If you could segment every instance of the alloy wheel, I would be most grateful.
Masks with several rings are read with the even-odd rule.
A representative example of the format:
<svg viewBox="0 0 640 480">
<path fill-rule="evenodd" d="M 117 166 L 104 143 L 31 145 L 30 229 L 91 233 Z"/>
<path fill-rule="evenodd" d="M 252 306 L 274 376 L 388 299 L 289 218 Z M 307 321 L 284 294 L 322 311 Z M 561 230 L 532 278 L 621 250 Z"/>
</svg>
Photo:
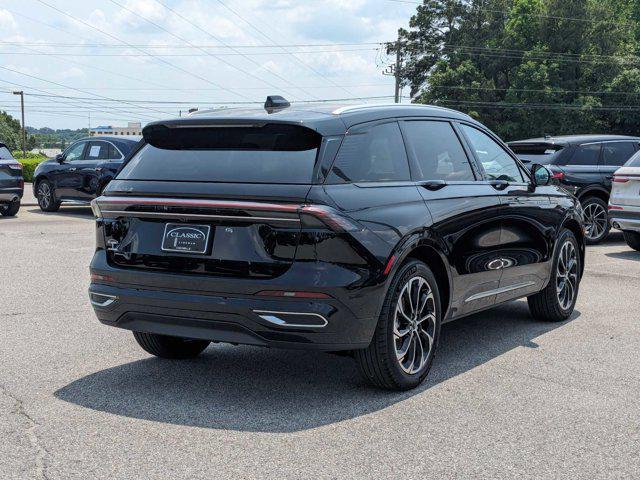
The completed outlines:
<svg viewBox="0 0 640 480">
<path fill-rule="evenodd" d="M 420 373 L 425 366 L 433 347 L 436 325 L 436 306 L 433 291 L 426 279 L 420 276 L 416 276 L 409 279 L 403 287 L 398 298 L 394 316 L 394 342 L 396 357 L 402 370 L 409 374 Z"/>
<path fill-rule="evenodd" d="M 50 207 L 52 198 L 51 191 L 50 187 L 48 183 L 43 182 L 39 185 L 38 190 L 38 197 L 40 201 L 40 204 L 44 210 Z"/>
<path fill-rule="evenodd" d="M 584 214 L 586 235 L 588 239 L 593 240 L 600 238 L 606 230 L 607 226 L 607 212 L 601 204 L 597 203 L 591 203 L 584 208 Z"/>
<path fill-rule="evenodd" d="M 574 245 L 571 241 L 565 241 L 561 248 L 557 263 L 556 280 L 556 284 L 558 300 L 562 309 L 566 310 L 570 308 L 576 296 L 578 283 L 578 262 L 576 249 Z"/>
</svg>

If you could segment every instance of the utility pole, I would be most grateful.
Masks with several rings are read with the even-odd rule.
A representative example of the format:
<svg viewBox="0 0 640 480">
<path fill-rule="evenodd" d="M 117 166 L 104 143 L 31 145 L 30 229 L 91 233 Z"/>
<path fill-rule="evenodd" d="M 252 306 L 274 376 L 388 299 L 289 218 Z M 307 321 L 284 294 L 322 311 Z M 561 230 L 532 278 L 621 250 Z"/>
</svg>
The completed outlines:
<svg viewBox="0 0 640 480">
<path fill-rule="evenodd" d="M 401 79 L 401 44 L 400 37 L 399 35 L 396 44 L 396 62 L 394 71 L 395 81 L 395 103 L 400 103 Z"/>
<path fill-rule="evenodd" d="M 24 99 L 24 91 L 14 91 L 13 94 L 16 95 L 20 95 L 21 99 L 21 115 L 22 137 L 22 144 L 23 158 L 26 158 L 26 129 L 25 122 Z"/>
</svg>

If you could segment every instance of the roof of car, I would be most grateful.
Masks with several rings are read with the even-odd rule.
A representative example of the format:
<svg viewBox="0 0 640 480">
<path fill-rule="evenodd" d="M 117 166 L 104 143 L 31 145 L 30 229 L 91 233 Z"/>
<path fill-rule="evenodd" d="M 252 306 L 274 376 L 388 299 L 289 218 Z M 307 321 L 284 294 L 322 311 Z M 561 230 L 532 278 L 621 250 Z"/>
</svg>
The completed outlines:
<svg viewBox="0 0 640 480">
<path fill-rule="evenodd" d="M 115 136 L 107 135 L 100 135 L 98 136 L 91 136 L 82 138 L 76 141 L 98 140 L 121 141 L 136 143 L 142 139 L 142 136 L 134 135 L 119 135 Z"/>
<path fill-rule="evenodd" d="M 640 137 L 617 135 L 599 135 L 593 134 L 589 135 L 586 134 L 582 135 L 549 136 L 508 142 L 509 145 L 528 144 L 549 144 L 570 145 L 594 142 L 601 142 L 621 140 L 640 140 Z"/>
<path fill-rule="evenodd" d="M 313 129 L 324 135 L 339 134 L 352 126 L 360 123 L 396 117 L 442 117 L 467 120 L 476 123 L 470 116 L 457 111 L 442 107 L 417 104 L 363 104 L 359 105 L 349 104 L 307 103 L 309 104 L 297 104 L 269 113 L 263 108 L 227 108 L 194 112 L 188 116 L 149 123 L 145 128 L 163 125 L 169 126 L 176 125 L 194 125 L 205 124 L 266 122 L 271 123 L 294 123 L 303 125 Z"/>
</svg>

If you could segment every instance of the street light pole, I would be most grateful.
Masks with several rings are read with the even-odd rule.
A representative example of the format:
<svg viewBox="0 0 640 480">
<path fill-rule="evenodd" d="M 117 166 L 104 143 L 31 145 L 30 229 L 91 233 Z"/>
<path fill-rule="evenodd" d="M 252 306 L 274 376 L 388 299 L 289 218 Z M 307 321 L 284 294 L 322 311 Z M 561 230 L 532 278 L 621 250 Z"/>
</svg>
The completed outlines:
<svg viewBox="0 0 640 480">
<path fill-rule="evenodd" d="M 16 95 L 20 95 L 21 99 L 21 115 L 22 137 L 22 144 L 23 158 L 26 158 L 26 129 L 25 122 L 24 99 L 24 91 L 14 91 L 13 94 Z"/>
</svg>

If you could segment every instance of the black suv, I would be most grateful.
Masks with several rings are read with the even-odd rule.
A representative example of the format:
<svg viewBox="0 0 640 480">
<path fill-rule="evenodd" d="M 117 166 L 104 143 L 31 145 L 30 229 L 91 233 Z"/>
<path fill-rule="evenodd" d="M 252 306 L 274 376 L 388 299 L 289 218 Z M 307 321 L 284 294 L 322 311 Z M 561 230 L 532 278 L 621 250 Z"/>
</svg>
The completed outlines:
<svg viewBox="0 0 640 480">
<path fill-rule="evenodd" d="M 4 144 L 0 142 L 0 215 L 5 216 L 15 216 L 19 210 L 24 187 L 23 171 L 23 167 L 12 155 L 8 147 Z"/>
<path fill-rule="evenodd" d="M 623 165 L 639 148 L 640 138 L 636 137 L 609 135 L 580 135 L 576 136 L 567 136 L 547 137 L 512 142 L 508 144 L 523 162 L 543 164 L 551 171 L 554 179 L 571 193 L 578 197 L 584 209 L 584 213 L 587 243 L 592 244 L 598 243 L 606 238 L 610 228 L 607 216 L 607 208 L 614 172 Z"/>
<path fill-rule="evenodd" d="M 547 186 L 551 176 L 544 167 L 535 167 L 533 176 L 495 135 L 466 115 L 443 108 L 413 105 L 286 108 L 273 108 L 270 101 L 267 110 L 232 110 L 152 123 L 143 129 L 144 142 L 92 206 L 97 219 L 97 248 L 91 264 L 90 300 L 101 323 L 131 330 L 141 347 L 153 355 L 168 358 L 194 358 L 212 342 L 352 352 L 367 380 L 387 389 L 407 389 L 417 386 L 427 375 L 438 343 L 441 324 L 525 296 L 535 318 L 552 321 L 566 320 L 574 310 L 585 254 L 581 209 L 576 199 L 557 186 Z"/>
<path fill-rule="evenodd" d="M 140 137 L 132 136 L 102 136 L 86 138 L 76 141 L 54 159 L 43 162 L 36 169 L 34 173 L 33 190 L 41 210 L 48 212 L 57 211 L 63 201 L 79 204 L 87 204 L 101 193 L 106 184 L 111 180 L 126 158 L 140 141 Z"/>
</svg>

